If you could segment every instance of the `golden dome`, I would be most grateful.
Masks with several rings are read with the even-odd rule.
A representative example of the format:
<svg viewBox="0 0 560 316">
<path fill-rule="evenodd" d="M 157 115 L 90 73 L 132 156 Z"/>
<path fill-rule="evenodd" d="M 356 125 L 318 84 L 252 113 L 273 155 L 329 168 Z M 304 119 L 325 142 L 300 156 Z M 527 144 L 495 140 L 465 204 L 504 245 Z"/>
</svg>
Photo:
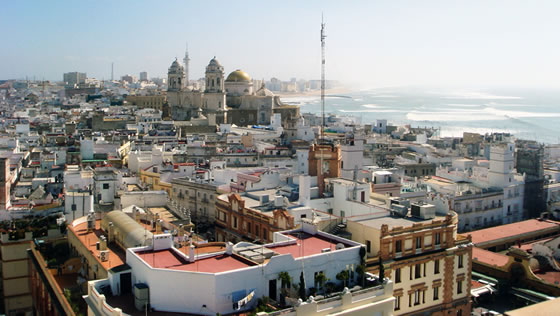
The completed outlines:
<svg viewBox="0 0 560 316">
<path fill-rule="evenodd" d="M 238 69 L 229 74 L 226 80 L 226 82 L 251 82 L 252 79 L 251 78 L 247 73 L 243 71 Z"/>
</svg>

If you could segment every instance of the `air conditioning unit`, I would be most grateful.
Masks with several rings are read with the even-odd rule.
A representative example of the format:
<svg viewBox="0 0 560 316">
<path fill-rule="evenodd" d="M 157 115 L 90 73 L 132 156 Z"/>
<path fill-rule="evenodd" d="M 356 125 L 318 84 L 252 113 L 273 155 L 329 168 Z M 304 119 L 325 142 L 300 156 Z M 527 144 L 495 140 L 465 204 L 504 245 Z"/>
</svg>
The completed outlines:
<svg viewBox="0 0 560 316">
<path fill-rule="evenodd" d="M 104 251 L 100 251 L 100 259 L 103 263 L 104 262 L 109 260 L 109 251 L 107 250 L 102 250 Z"/>
</svg>

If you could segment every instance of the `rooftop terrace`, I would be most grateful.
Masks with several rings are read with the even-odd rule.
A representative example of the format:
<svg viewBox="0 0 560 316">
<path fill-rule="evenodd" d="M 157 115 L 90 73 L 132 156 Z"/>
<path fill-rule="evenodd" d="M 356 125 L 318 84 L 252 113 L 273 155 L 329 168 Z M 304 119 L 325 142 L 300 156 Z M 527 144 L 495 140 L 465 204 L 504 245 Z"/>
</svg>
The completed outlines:
<svg viewBox="0 0 560 316">
<path fill-rule="evenodd" d="M 207 258 L 195 260 L 194 262 L 190 262 L 176 253 L 174 250 L 170 249 L 164 249 L 166 250 L 137 252 L 136 254 L 149 265 L 154 268 L 177 270 L 196 272 L 217 273 L 230 271 L 248 267 L 256 265 L 256 264 L 236 256 L 221 254 Z"/>
<path fill-rule="evenodd" d="M 276 246 L 270 245 L 265 246 L 270 249 L 279 254 L 291 254 L 295 259 L 322 253 L 322 249 L 330 249 L 330 251 L 335 251 L 336 247 L 339 242 L 335 240 L 330 240 L 325 237 L 317 235 L 312 235 L 305 233 L 294 233 L 286 235 L 295 239 L 296 239 L 296 243 L 285 245 Z M 350 245 L 342 244 L 346 247 L 350 247 Z"/>
</svg>

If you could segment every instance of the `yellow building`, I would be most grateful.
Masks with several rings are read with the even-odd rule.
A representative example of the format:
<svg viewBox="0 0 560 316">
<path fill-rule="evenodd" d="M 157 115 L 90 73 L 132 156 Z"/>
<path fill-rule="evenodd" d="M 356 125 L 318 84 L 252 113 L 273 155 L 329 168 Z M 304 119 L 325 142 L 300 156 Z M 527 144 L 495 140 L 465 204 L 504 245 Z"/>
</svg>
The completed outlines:
<svg viewBox="0 0 560 316">
<path fill-rule="evenodd" d="M 148 187 L 150 190 L 161 191 L 167 191 L 168 196 L 172 196 L 171 194 L 172 188 L 172 184 L 161 180 L 161 173 L 157 172 L 157 167 L 151 166 L 145 169 L 140 170 L 140 179 L 141 183 Z"/>
<path fill-rule="evenodd" d="M 400 216 L 381 212 L 348 219 L 347 229 L 352 235 L 352 239 L 366 245 L 367 270 L 375 274 L 379 273 L 379 261 L 383 262 L 385 274 L 393 280 L 395 301 L 394 315 L 409 315 L 421 313 L 435 315 L 470 315 L 471 308 L 470 301 L 472 246 L 468 238 L 457 236 L 457 214 L 453 212 L 445 216 L 426 217 Z"/>
</svg>

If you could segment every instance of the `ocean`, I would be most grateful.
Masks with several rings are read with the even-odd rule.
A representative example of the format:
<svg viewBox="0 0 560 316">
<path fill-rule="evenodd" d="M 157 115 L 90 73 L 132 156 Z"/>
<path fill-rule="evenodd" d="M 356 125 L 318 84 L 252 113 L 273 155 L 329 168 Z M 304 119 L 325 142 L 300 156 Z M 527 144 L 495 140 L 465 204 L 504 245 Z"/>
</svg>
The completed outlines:
<svg viewBox="0 0 560 316">
<path fill-rule="evenodd" d="M 544 143 L 560 143 L 560 134 L 557 129 L 560 125 L 560 91 L 519 89 L 469 90 L 404 88 L 383 88 L 331 95 L 326 98 L 325 113 L 353 116 L 360 119 L 362 124 L 369 124 L 378 119 L 387 119 L 390 125 L 404 125 L 409 124 L 414 127 L 434 127 L 440 129 L 439 136 L 462 136 L 463 132 L 489 133 L 494 132 L 508 132 L 521 139 L 535 140 Z M 282 101 L 301 104 L 301 113 L 309 112 L 321 114 L 320 96 L 301 96 L 299 97 L 281 97 Z"/>
</svg>

